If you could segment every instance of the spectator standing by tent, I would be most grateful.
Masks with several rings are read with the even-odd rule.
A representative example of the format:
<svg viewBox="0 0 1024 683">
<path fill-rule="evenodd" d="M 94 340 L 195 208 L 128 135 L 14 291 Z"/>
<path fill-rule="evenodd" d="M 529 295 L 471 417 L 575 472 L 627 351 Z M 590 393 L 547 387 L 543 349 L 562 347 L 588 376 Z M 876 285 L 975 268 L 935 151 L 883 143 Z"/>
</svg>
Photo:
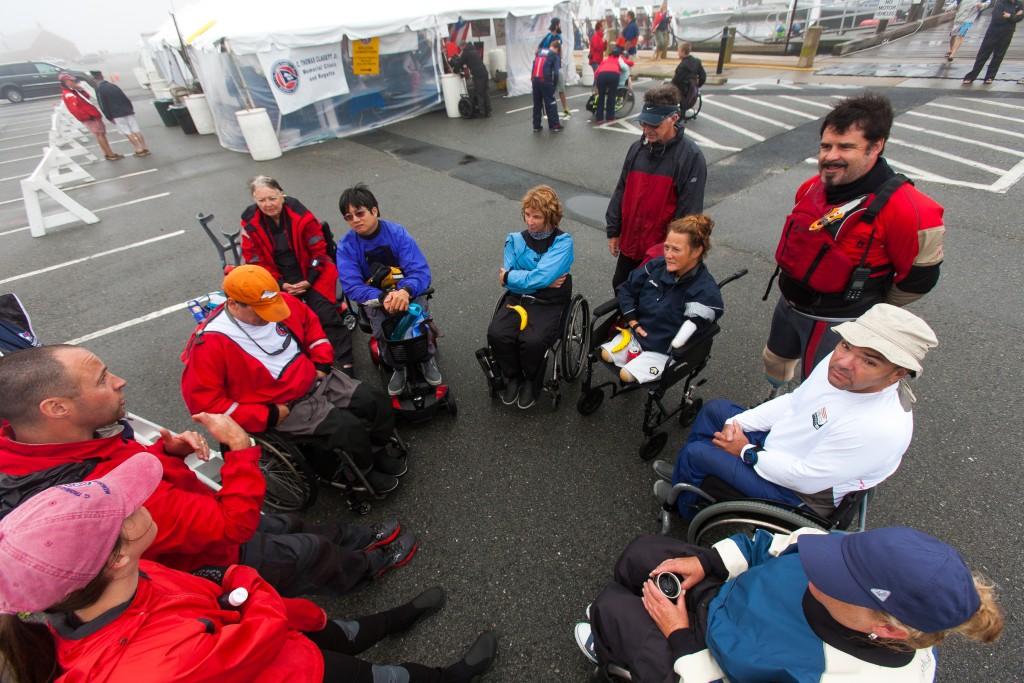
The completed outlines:
<svg viewBox="0 0 1024 683">
<path fill-rule="evenodd" d="M 668 0 L 663 0 L 661 5 L 653 20 L 653 28 L 655 40 L 655 46 L 654 59 L 667 59 L 667 51 L 669 43 L 669 32 L 671 24 L 671 19 L 668 9 Z"/>
<path fill-rule="evenodd" d="M 143 157 L 150 154 L 135 116 L 133 105 L 120 87 L 104 79 L 102 72 L 98 71 L 89 71 L 96 83 L 96 95 L 98 104 L 105 117 L 113 123 L 117 130 L 129 140 L 135 151 L 135 156 Z"/>
<path fill-rule="evenodd" d="M 93 105 L 88 94 L 79 86 L 76 78 L 69 73 L 63 72 L 58 75 L 62 90 L 61 96 L 65 106 L 72 116 L 83 124 L 95 137 L 107 161 L 113 161 L 122 159 L 123 155 L 113 152 L 108 140 L 100 111 Z"/>
</svg>

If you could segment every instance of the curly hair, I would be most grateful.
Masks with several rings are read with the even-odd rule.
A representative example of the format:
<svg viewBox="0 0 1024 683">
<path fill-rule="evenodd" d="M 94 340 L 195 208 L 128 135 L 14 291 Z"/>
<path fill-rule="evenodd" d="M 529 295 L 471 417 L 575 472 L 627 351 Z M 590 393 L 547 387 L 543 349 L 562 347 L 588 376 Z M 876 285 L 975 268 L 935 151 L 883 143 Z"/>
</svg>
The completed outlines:
<svg viewBox="0 0 1024 683">
<path fill-rule="evenodd" d="M 711 248 L 711 233 L 715 224 L 709 216 L 702 214 L 694 214 L 677 219 L 671 222 L 668 227 L 668 232 L 686 235 L 691 249 L 702 248 L 701 259 L 705 259 Z"/>
<path fill-rule="evenodd" d="M 521 214 L 524 220 L 527 208 L 542 212 L 548 226 L 558 227 L 563 216 L 563 208 L 557 193 L 548 185 L 539 185 L 528 190 L 521 200 Z"/>
</svg>

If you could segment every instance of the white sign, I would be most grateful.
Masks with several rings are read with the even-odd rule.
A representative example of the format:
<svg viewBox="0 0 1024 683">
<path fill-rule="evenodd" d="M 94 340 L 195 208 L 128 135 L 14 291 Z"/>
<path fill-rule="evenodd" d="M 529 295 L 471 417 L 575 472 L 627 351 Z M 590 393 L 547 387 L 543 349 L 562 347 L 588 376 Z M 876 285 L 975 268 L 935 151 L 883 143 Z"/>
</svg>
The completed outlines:
<svg viewBox="0 0 1024 683">
<path fill-rule="evenodd" d="M 900 0 L 879 0 L 877 9 L 873 17 L 878 20 L 891 20 L 896 18 L 897 9 L 901 3 Z"/>
<path fill-rule="evenodd" d="M 261 66 L 282 115 L 296 111 L 320 100 L 347 94 L 349 89 L 342 65 L 340 43 L 319 46 L 269 51 L 258 55 Z"/>
</svg>

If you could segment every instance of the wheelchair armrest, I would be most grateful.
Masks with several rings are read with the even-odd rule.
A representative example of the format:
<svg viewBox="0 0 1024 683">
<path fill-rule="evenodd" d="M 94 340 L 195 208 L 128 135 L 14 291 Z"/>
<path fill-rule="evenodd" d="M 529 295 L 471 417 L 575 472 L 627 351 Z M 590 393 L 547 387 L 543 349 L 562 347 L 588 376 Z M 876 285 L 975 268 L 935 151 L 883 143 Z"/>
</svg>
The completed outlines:
<svg viewBox="0 0 1024 683">
<path fill-rule="evenodd" d="M 593 309 L 592 316 L 596 318 L 602 317 L 618 309 L 618 299 L 612 299 L 605 302 Z"/>
<path fill-rule="evenodd" d="M 696 346 L 706 341 L 717 334 L 720 330 L 718 323 L 713 323 L 695 334 L 680 348 L 671 348 L 669 355 L 672 362 L 678 362 L 687 358 L 687 357 Z"/>
<path fill-rule="evenodd" d="M 720 289 L 733 281 L 741 278 L 748 274 L 749 270 L 744 268 L 738 271 L 718 282 L 717 285 Z"/>
</svg>

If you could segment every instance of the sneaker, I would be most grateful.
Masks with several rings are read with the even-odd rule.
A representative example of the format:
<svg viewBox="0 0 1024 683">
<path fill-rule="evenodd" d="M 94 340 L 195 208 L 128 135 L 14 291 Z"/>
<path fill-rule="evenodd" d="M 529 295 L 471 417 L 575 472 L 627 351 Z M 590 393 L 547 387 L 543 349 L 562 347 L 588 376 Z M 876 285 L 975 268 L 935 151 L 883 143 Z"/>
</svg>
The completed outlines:
<svg viewBox="0 0 1024 683">
<path fill-rule="evenodd" d="M 439 386 L 443 380 L 435 359 L 432 357 L 419 365 L 424 379 L 430 386 Z"/>
<path fill-rule="evenodd" d="M 563 110 L 560 114 L 559 117 L 564 120 L 572 118 L 572 116 L 571 112 L 567 110 Z"/>
<path fill-rule="evenodd" d="M 674 468 L 673 464 L 663 460 L 658 459 L 652 464 L 652 468 L 659 478 L 667 482 L 671 482 L 673 476 Z"/>
<path fill-rule="evenodd" d="M 487 631 L 480 634 L 461 660 L 445 668 L 443 672 L 443 680 L 458 683 L 468 683 L 487 672 L 491 667 L 497 655 L 498 647 L 497 639 L 493 631 Z"/>
<path fill-rule="evenodd" d="M 402 394 L 406 386 L 406 370 L 404 367 L 395 369 L 389 381 L 387 389 L 389 396 L 397 396 Z"/>
<path fill-rule="evenodd" d="M 385 451 L 382 451 L 374 456 L 374 471 L 376 471 L 392 477 L 402 477 L 408 470 L 407 459 L 394 456 Z"/>
<path fill-rule="evenodd" d="M 669 481 L 659 480 L 654 483 L 653 491 L 654 495 L 659 502 L 663 505 L 667 504 L 673 491 L 673 486 Z"/>
<path fill-rule="evenodd" d="M 367 553 L 370 566 L 369 571 L 371 576 L 375 579 L 382 577 L 387 572 L 401 567 L 409 563 L 418 549 L 418 543 L 412 533 L 403 533 L 394 541 L 382 547 Z"/>
<path fill-rule="evenodd" d="M 521 388 L 519 392 L 517 403 L 518 408 L 525 410 L 533 406 L 536 402 L 536 395 L 537 391 L 535 386 L 535 382 L 528 380 L 522 382 Z"/>
<path fill-rule="evenodd" d="M 576 643 L 586 658 L 593 664 L 597 665 L 598 663 L 591 624 L 587 622 L 578 622 L 574 628 L 574 634 Z"/>
<path fill-rule="evenodd" d="M 375 493 L 379 495 L 389 493 L 397 489 L 399 482 L 396 477 L 372 470 L 363 475 Z M 351 487 L 354 492 L 368 492 L 367 487 L 360 478 L 356 478 Z"/>
<path fill-rule="evenodd" d="M 515 404 L 519 396 L 522 383 L 522 378 L 518 376 L 505 378 L 506 385 L 501 395 L 501 399 L 504 405 L 510 406 Z"/>
<path fill-rule="evenodd" d="M 563 131 L 563 125 L 559 125 L 557 126 L 550 127 L 550 131 L 554 133 Z"/>
<path fill-rule="evenodd" d="M 533 130 L 535 132 L 542 132 L 544 128 L 540 127 L 534 127 Z"/>
<path fill-rule="evenodd" d="M 393 542 L 398 536 L 400 531 L 400 524 L 396 517 L 365 526 L 352 526 L 347 530 L 351 540 L 338 543 L 344 547 L 352 547 L 365 552 L 369 552 Z"/>
</svg>

